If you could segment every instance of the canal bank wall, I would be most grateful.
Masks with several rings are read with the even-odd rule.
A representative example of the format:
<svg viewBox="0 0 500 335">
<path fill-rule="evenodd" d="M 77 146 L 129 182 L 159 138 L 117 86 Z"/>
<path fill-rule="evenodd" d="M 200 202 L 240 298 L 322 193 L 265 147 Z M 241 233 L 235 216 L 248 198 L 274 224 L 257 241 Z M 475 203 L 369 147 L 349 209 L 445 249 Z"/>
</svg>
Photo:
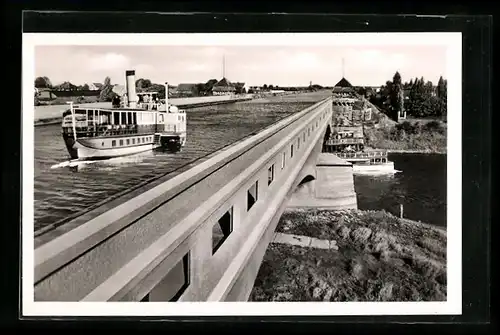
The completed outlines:
<svg viewBox="0 0 500 335">
<path fill-rule="evenodd" d="M 204 97 L 182 98 L 173 98 L 169 99 L 169 103 L 183 109 L 187 109 L 215 105 L 248 101 L 253 99 L 253 95 L 245 94 L 247 95 L 235 96 L 212 96 Z M 36 106 L 35 109 L 34 126 L 40 126 L 54 124 L 59 124 L 62 120 L 62 112 L 69 106 L 59 105 L 53 105 L 51 106 Z M 111 108 L 111 102 L 101 102 L 99 103 L 94 103 L 74 104 L 84 108 Z"/>
</svg>

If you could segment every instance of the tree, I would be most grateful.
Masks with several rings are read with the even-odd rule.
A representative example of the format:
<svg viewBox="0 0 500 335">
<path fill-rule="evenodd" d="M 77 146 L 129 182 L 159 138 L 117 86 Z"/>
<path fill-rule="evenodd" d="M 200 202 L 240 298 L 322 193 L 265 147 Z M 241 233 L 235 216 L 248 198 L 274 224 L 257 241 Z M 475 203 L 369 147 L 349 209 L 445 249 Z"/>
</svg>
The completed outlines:
<svg viewBox="0 0 500 335">
<path fill-rule="evenodd" d="M 44 76 L 42 77 L 37 77 L 35 80 L 35 87 L 38 88 L 52 88 L 52 84 L 48 77 Z"/>
<path fill-rule="evenodd" d="M 157 92 L 158 94 L 158 98 L 160 99 L 164 99 L 165 97 L 165 85 L 152 83 L 151 86 L 146 89 L 147 92 Z"/>
<path fill-rule="evenodd" d="M 112 91 L 113 89 L 113 84 L 112 86 L 110 77 L 106 77 L 104 81 L 104 84 L 100 93 L 99 98 L 100 101 L 110 101 L 115 97 L 118 95 Z"/>
<path fill-rule="evenodd" d="M 83 90 L 89 91 L 88 90 L 90 89 L 88 84 L 84 84 L 83 86 Z"/>
<path fill-rule="evenodd" d="M 445 82 L 442 76 L 440 76 L 437 86 L 437 96 L 442 99 L 446 97 L 446 91 Z"/>
<path fill-rule="evenodd" d="M 393 77 L 393 81 L 391 86 L 390 95 L 391 107 L 393 112 L 396 113 L 401 114 L 404 110 L 404 93 L 402 85 L 401 75 L 397 71 Z"/>
<path fill-rule="evenodd" d="M 206 90 L 206 85 L 203 83 L 199 83 L 195 85 L 195 90 L 196 90 L 195 94 L 198 95 L 204 95 L 204 94 Z"/>
<path fill-rule="evenodd" d="M 140 91 L 145 90 L 152 86 L 152 82 L 148 79 L 145 79 L 141 78 L 137 80 L 136 81 L 136 88 Z"/>
</svg>

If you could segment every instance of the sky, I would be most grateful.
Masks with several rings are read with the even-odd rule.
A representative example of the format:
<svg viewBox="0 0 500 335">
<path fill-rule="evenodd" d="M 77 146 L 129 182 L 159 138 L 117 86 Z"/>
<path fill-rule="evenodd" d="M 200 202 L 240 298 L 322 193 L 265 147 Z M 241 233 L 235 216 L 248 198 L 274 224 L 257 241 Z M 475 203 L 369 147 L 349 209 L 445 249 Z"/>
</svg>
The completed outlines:
<svg viewBox="0 0 500 335">
<path fill-rule="evenodd" d="M 404 82 L 416 77 L 422 77 L 436 84 L 440 76 L 446 77 L 446 47 L 441 45 L 345 47 L 335 46 L 174 46 L 103 46 L 62 45 L 44 46 L 37 45 L 35 49 L 35 77 L 47 76 L 54 86 L 68 80 L 76 86 L 95 82 L 102 83 L 107 75 L 113 84 L 125 84 L 125 70 L 136 70 L 136 79 L 145 78 L 159 84 L 166 82 L 170 84 L 206 82 L 210 79 L 221 79 L 223 74 L 223 56 L 225 60 L 225 76 L 232 82 L 244 82 L 249 86 L 259 85 L 298 86 L 308 86 L 310 82 L 324 86 L 334 86 L 343 76 L 355 86 L 379 86 L 392 79 L 395 72 L 399 71 Z"/>
</svg>

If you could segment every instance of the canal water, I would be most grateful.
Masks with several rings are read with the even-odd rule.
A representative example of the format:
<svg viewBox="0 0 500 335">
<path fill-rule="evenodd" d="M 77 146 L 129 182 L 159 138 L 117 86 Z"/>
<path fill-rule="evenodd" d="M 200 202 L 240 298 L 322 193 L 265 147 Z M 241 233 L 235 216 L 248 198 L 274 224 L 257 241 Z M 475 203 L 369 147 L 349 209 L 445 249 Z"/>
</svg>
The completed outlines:
<svg viewBox="0 0 500 335">
<path fill-rule="evenodd" d="M 312 97 L 282 100 L 274 102 L 265 101 L 261 103 L 257 100 L 250 103 L 245 102 L 197 108 L 187 110 L 187 144 L 179 153 L 146 152 L 142 154 L 79 165 L 77 169 L 59 164 L 68 160 L 69 156 L 62 140 L 60 125 L 48 125 L 35 128 L 34 165 L 34 225 L 36 230 L 84 210 L 89 206 L 147 180 L 170 172 L 196 159 L 234 142 L 287 116 L 304 109 L 324 97 Z"/>
<path fill-rule="evenodd" d="M 399 216 L 399 206 L 403 204 L 404 217 L 410 219 L 442 227 L 446 227 L 447 192 L 446 155 L 440 154 L 398 154 L 394 153 L 387 155 L 389 159 L 394 162 L 396 170 L 402 171 L 392 175 L 356 175 L 354 179 L 358 202 L 358 208 L 364 210 L 385 210 Z"/>
</svg>

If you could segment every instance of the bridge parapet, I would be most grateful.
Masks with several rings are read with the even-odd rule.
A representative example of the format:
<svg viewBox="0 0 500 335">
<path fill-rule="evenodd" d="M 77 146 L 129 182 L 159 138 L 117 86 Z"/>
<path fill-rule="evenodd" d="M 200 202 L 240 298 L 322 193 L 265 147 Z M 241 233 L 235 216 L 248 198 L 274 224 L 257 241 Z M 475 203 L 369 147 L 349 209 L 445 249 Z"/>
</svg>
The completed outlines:
<svg viewBox="0 0 500 335">
<path fill-rule="evenodd" d="M 330 97 L 308 108 L 276 123 L 253 136 L 243 139 L 183 173 L 91 218 L 84 224 L 35 248 L 35 301 L 208 301 L 246 300 L 251 290 L 263 256 L 296 178 L 317 142 L 323 140 L 324 132 L 331 119 L 332 105 Z"/>
</svg>

